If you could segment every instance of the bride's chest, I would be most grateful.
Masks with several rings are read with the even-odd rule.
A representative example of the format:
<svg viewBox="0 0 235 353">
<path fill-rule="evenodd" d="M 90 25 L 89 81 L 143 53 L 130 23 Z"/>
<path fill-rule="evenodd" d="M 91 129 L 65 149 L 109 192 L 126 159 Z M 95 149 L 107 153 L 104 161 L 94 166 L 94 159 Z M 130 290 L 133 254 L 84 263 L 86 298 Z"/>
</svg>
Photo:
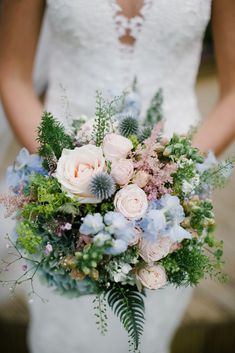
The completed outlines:
<svg viewBox="0 0 235 353">
<path fill-rule="evenodd" d="M 54 35 L 56 35 L 61 39 L 83 43 L 92 43 L 101 44 L 118 40 L 123 35 L 125 31 L 132 31 L 134 37 L 140 35 L 145 39 L 148 37 L 154 38 L 155 35 L 164 41 L 177 42 L 187 39 L 189 41 L 200 36 L 205 27 L 210 16 L 211 0 L 144 0 L 143 5 L 137 16 L 128 19 L 124 16 L 120 15 L 120 9 L 117 5 L 116 0 L 47 0 L 49 19 Z"/>
</svg>

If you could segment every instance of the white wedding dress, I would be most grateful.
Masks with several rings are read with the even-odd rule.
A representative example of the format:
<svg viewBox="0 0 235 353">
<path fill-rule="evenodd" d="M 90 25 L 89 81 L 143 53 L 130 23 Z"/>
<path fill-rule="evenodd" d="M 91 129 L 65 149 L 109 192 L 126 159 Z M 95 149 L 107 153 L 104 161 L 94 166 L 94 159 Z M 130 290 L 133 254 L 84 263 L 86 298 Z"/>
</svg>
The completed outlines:
<svg viewBox="0 0 235 353">
<path fill-rule="evenodd" d="M 142 114 L 146 111 L 152 97 L 159 88 L 163 88 L 164 98 L 163 112 L 166 119 L 165 132 L 169 135 L 174 132 L 185 132 L 200 119 L 195 94 L 195 80 L 200 59 L 203 35 L 210 16 L 211 0 L 145 0 L 138 16 L 127 20 L 115 0 L 47 0 L 47 10 L 52 40 L 50 44 L 48 89 L 45 107 L 66 125 L 69 118 L 84 114 L 93 116 L 95 108 L 95 91 L 99 90 L 105 93 L 109 91 L 120 92 L 131 84 L 135 76 L 138 78 L 139 91 L 142 99 Z M 49 289 L 38 284 L 37 291 L 51 301 L 46 305 L 35 299 L 31 306 L 31 323 L 29 331 L 29 342 L 32 353 L 128 353 L 127 337 L 119 322 L 111 312 L 109 316 L 109 331 L 106 337 L 102 337 L 97 331 L 92 308 L 92 296 L 83 297 L 70 300 L 54 294 Z M 154 292 L 149 291 L 146 300 L 146 322 L 142 348 L 142 353 L 165 353 L 169 351 L 170 341 L 181 318 L 190 298 L 191 290 L 168 288 Z M 121 43 L 121 38 L 126 33 L 133 38 L 133 43 L 130 47 Z"/>
</svg>

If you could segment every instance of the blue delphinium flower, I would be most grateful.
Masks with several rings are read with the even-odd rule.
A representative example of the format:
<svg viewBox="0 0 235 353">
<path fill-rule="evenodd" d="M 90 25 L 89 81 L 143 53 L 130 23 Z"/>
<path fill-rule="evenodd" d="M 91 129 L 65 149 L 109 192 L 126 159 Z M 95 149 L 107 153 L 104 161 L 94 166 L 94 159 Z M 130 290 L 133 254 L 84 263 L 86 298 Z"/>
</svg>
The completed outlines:
<svg viewBox="0 0 235 353">
<path fill-rule="evenodd" d="M 177 223 L 181 223 L 184 219 L 185 216 L 183 208 L 180 203 L 180 201 L 178 197 L 177 196 L 173 196 L 169 194 L 165 194 L 160 200 L 160 202 L 161 206 L 169 218 L 174 219 Z"/>
<path fill-rule="evenodd" d="M 94 235 L 98 233 L 103 230 L 104 227 L 103 218 L 100 213 L 95 213 L 94 215 L 88 214 L 88 215 L 84 217 L 82 225 L 81 225 L 79 230 L 81 234 L 88 235 Z"/>
<path fill-rule="evenodd" d="M 124 240 L 124 241 L 128 242 L 134 239 L 135 238 L 134 225 L 124 217 L 121 213 L 109 211 L 104 217 L 104 221 L 107 226 L 106 229 L 109 233 L 115 236 L 115 238 Z"/>
<path fill-rule="evenodd" d="M 126 251 L 128 246 L 127 242 L 121 239 L 114 239 L 113 242 L 112 246 L 110 248 L 106 249 L 105 253 L 108 255 L 118 255 Z"/>
<path fill-rule="evenodd" d="M 180 242 L 185 239 L 191 239 L 192 237 L 191 233 L 187 231 L 182 227 L 179 224 L 175 223 L 174 224 L 170 226 L 168 230 L 166 231 L 165 235 L 170 238 L 173 242 Z"/>
<path fill-rule="evenodd" d="M 13 165 L 7 168 L 6 175 L 6 180 L 9 187 L 16 193 L 18 192 L 21 187 L 27 186 L 29 182 L 29 178 L 32 174 L 37 173 L 44 175 L 48 174 L 42 166 L 42 161 L 39 155 L 35 154 L 30 154 L 26 148 L 22 148 L 15 161 Z"/>
<path fill-rule="evenodd" d="M 217 165 L 218 163 L 218 162 L 213 152 L 211 151 L 209 151 L 208 154 L 203 163 L 198 163 L 196 166 L 197 171 L 201 174 L 202 174 L 209 169 Z"/>
<path fill-rule="evenodd" d="M 144 236 L 147 240 L 154 241 L 158 238 L 156 237 L 165 230 L 167 224 L 166 222 L 166 218 L 164 213 L 162 210 L 158 210 L 150 209 L 139 223 L 140 227 L 142 228 L 144 232 Z"/>
<path fill-rule="evenodd" d="M 110 234 L 107 233 L 103 231 L 100 232 L 94 236 L 93 240 L 96 245 L 99 246 L 103 246 L 105 242 L 112 239 Z"/>
<path fill-rule="evenodd" d="M 179 197 L 167 194 L 162 196 L 160 200 L 156 200 L 152 201 L 148 210 L 146 214 L 139 223 L 144 232 L 143 237 L 151 241 L 155 241 L 158 236 L 166 236 L 170 238 L 173 242 L 180 242 L 184 239 L 189 239 L 192 235 L 179 225 L 185 218 L 184 210 L 180 203 Z"/>
</svg>

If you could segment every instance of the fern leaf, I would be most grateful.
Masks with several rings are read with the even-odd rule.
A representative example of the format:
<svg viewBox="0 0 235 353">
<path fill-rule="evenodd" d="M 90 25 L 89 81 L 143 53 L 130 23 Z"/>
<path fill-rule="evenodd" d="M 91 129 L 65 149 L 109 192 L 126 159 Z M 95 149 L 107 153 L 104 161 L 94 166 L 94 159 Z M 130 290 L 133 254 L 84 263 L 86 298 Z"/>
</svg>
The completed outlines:
<svg viewBox="0 0 235 353">
<path fill-rule="evenodd" d="M 143 328 L 145 320 L 144 313 L 145 309 L 144 304 L 143 295 L 137 291 L 136 287 L 127 286 L 123 286 L 115 285 L 112 289 L 108 291 L 107 296 L 107 301 L 110 307 L 113 311 L 119 318 L 127 332 L 129 337 L 130 349 L 131 347 L 135 353 L 137 351 L 140 344 L 140 339 L 143 332 Z"/>
<path fill-rule="evenodd" d="M 151 101 L 151 103 L 149 109 L 147 110 L 146 123 L 148 125 L 154 126 L 155 125 L 161 121 L 162 121 L 163 117 L 162 108 L 163 100 L 163 96 L 162 89 L 159 89 Z"/>
<path fill-rule="evenodd" d="M 51 113 L 45 112 L 42 117 L 41 123 L 38 129 L 38 141 L 40 145 L 39 150 L 39 155 L 43 158 L 44 162 L 43 164 L 46 169 L 50 169 L 51 161 L 58 159 L 61 155 L 63 149 L 66 148 L 70 149 L 73 148 L 72 138 L 66 133 L 64 127 L 53 117 Z"/>
</svg>

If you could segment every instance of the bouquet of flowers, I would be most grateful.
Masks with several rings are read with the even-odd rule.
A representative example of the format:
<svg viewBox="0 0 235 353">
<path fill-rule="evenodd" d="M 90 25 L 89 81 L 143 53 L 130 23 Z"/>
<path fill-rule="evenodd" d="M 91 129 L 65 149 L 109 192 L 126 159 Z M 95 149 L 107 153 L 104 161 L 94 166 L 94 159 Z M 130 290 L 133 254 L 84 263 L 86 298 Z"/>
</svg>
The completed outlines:
<svg viewBox="0 0 235 353">
<path fill-rule="evenodd" d="M 9 216 L 15 214 L 16 226 L 14 234 L 8 237 L 9 247 L 16 250 L 16 258 L 11 262 L 3 262 L 5 271 L 13 263 L 23 260 L 22 275 L 16 280 L 1 280 L 4 285 L 9 284 L 12 292 L 23 282 L 30 281 L 33 294 L 37 294 L 34 289 L 33 280 L 36 272 L 44 282 L 62 295 L 75 296 L 93 294 L 98 326 L 103 334 L 107 331 L 106 301 L 120 319 L 128 333 L 132 350 L 138 350 L 144 323 L 144 296 L 148 290 L 156 290 L 171 284 L 178 286 L 196 285 L 205 275 L 214 276 L 222 280 L 226 278 L 221 271 L 222 242 L 215 239 L 213 233 L 215 222 L 210 194 L 213 188 L 223 185 L 230 173 L 234 161 L 229 160 L 218 163 L 212 153 L 204 158 L 197 149 L 192 147 L 190 136 L 173 135 L 169 140 L 162 135 L 163 122 L 162 115 L 162 95 L 160 90 L 154 98 L 141 125 L 139 116 L 140 111 L 138 94 L 134 92 L 106 101 L 101 94 L 97 93 L 95 117 L 90 119 L 82 116 L 74 120 L 69 133 L 50 113 L 45 112 L 38 132 L 39 150 L 38 155 L 30 155 L 26 149 L 22 149 L 13 166 L 8 168 L 7 177 L 12 193 L 1 197 L 0 201 L 5 205 Z"/>
</svg>

